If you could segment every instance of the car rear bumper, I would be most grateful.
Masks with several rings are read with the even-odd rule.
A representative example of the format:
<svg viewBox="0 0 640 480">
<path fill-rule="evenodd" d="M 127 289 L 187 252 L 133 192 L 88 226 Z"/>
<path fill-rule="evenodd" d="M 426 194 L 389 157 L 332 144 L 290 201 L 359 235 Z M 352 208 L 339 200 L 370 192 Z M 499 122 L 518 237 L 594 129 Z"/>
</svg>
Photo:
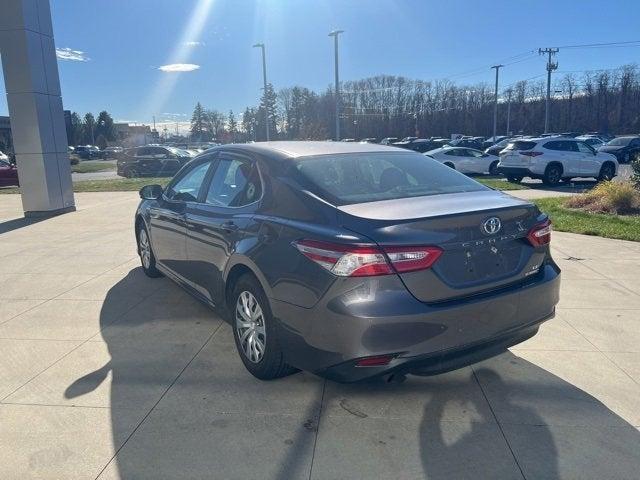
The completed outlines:
<svg viewBox="0 0 640 480">
<path fill-rule="evenodd" d="M 503 166 L 498 163 L 497 169 L 499 173 L 508 176 L 530 177 L 534 177 L 540 176 L 533 172 L 528 168 L 524 167 L 519 167 Z"/>
<path fill-rule="evenodd" d="M 550 260 L 540 271 L 525 282 L 471 297 L 434 304 L 426 304 L 415 299 L 395 276 L 368 278 L 353 288 L 345 290 L 343 284 L 331 288 L 314 308 L 308 309 L 271 299 L 274 316 L 279 320 L 287 362 L 297 367 L 337 381 L 352 382 L 396 372 L 428 375 L 440 373 L 465 366 L 496 354 L 534 335 L 542 322 L 553 317 L 559 297 L 560 271 Z M 380 355 L 394 355 L 388 366 L 360 367 L 355 364 L 363 358 Z"/>
</svg>

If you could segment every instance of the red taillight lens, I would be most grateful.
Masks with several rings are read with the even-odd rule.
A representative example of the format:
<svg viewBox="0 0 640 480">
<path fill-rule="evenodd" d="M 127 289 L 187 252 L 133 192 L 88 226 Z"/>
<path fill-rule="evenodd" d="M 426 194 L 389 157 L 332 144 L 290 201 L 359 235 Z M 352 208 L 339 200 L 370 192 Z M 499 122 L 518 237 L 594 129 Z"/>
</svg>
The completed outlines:
<svg viewBox="0 0 640 480">
<path fill-rule="evenodd" d="M 531 157 L 535 157 L 543 154 L 543 152 L 535 151 L 520 151 L 519 153 L 522 155 Z"/>
<path fill-rule="evenodd" d="M 361 359 L 356 362 L 356 367 L 369 367 L 384 366 L 388 365 L 395 356 L 396 355 L 382 355 L 376 356 L 368 357 Z"/>
<path fill-rule="evenodd" d="M 337 244 L 305 239 L 292 244 L 304 255 L 337 276 L 374 276 L 391 274 L 397 272 L 401 273 L 430 268 L 443 252 L 439 247 L 383 247 Z"/>
<path fill-rule="evenodd" d="M 528 241 L 535 247 L 546 245 L 550 243 L 551 237 L 551 221 L 548 219 L 543 222 L 538 224 L 531 228 L 527 235 Z"/>
</svg>

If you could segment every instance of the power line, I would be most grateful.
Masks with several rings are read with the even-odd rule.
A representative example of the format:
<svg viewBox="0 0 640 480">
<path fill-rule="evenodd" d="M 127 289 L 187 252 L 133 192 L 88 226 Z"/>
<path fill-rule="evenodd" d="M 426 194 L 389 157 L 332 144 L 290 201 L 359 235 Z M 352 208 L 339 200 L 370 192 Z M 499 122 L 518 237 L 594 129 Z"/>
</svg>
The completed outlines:
<svg viewBox="0 0 640 480">
<path fill-rule="evenodd" d="M 614 42 L 600 43 L 586 44 L 568 45 L 556 47 L 554 48 L 561 48 L 565 49 L 574 48 L 591 48 L 606 47 L 629 46 L 640 46 L 640 40 L 632 40 L 634 41 Z"/>
</svg>

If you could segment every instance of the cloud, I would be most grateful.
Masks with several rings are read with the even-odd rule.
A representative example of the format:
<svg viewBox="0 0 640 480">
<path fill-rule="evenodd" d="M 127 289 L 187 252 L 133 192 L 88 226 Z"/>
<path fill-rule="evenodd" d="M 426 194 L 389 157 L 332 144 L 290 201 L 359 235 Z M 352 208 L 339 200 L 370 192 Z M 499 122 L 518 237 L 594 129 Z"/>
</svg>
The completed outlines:
<svg viewBox="0 0 640 480">
<path fill-rule="evenodd" d="M 200 68 L 200 65 L 187 63 L 177 63 L 173 64 L 164 65 L 157 68 L 162 71 L 171 73 L 176 72 L 189 72 L 194 71 Z"/>
<path fill-rule="evenodd" d="M 184 42 L 185 47 L 186 46 L 193 46 L 191 47 L 200 46 L 205 46 L 205 42 L 199 41 L 188 41 Z"/>
<path fill-rule="evenodd" d="M 85 54 L 85 52 L 71 49 L 71 48 L 66 47 L 64 48 L 56 48 L 56 55 L 58 59 L 70 61 L 86 62 L 90 60 Z"/>
</svg>

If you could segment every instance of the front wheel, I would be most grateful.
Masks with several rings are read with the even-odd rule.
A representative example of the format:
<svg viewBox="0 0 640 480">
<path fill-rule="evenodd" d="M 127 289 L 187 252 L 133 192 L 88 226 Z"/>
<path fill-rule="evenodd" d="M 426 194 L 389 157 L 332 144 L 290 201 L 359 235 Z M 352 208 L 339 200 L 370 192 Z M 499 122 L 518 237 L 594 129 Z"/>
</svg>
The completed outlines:
<svg viewBox="0 0 640 480">
<path fill-rule="evenodd" d="M 162 276 L 162 274 L 156 267 L 156 260 L 152 248 L 149 235 L 145 225 L 140 225 L 138 232 L 138 252 L 141 260 L 141 264 L 144 272 L 148 277 L 155 278 Z"/>
<path fill-rule="evenodd" d="M 271 380 L 289 375 L 297 371 L 285 362 L 277 327 L 270 310 L 268 299 L 255 277 L 251 275 L 244 275 L 239 279 L 234 288 L 231 299 L 233 332 L 237 350 L 246 369 L 255 377 L 262 380 Z"/>
<path fill-rule="evenodd" d="M 493 176 L 495 176 L 499 175 L 498 166 L 499 161 L 493 161 L 489 167 L 489 174 Z"/>
<path fill-rule="evenodd" d="M 607 163 L 602 166 L 598 177 L 598 181 L 609 181 L 613 179 L 615 175 L 615 170 L 614 166 L 610 163 Z"/>
</svg>

